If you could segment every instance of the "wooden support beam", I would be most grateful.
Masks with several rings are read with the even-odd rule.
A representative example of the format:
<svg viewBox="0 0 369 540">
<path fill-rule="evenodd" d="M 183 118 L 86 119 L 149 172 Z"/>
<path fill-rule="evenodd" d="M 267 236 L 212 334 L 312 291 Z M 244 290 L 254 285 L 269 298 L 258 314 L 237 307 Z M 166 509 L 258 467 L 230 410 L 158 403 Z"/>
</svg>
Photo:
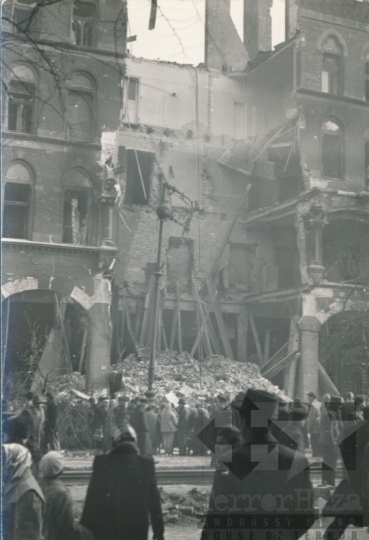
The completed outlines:
<svg viewBox="0 0 369 540">
<path fill-rule="evenodd" d="M 249 320 L 254 340 L 256 348 L 260 366 L 263 366 L 264 362 L 263 353 L 261 347 L 259 338 L 254 318 L 252 313 L 249 309 Z"/>
<path fill-rule="evenodd" d="M 335 395 L 339 396 L 340 394 L 339 390 L 338 390 L 324 368 L 320 362 L 318 362 L 318 368 L 319 386 L 320 392 L 323 396 L 324 393 L 328 393 L 331 395 Z"/>
<path fill-rule="evenodd" d="M 243 362 L 247 362 L 247 340 L 248 336 L 249 316 L 247 306 L 243 305 L 237 319 L 237 357 L 238 361 Z"/>
<path fill-rule="evenodd" d="M 211 319 L 210 314 L 209 315 L 207 322 L 209 334 L 210 339 L 214 350 L 216 355 L 222 355 L 222 348 L 219 341 Z"/>
<path fill-rule="evenodd" d="M 293 362 L 296 357 L 297 353 L 297 351 L 295 351 L 281 359 L 275 364 L 269 367 L 267 370 L 263 371 L 263 376 L 267 378 L 271 379 L 274 377 L 283 370 L 291 363 Z"/>
<path fill-rule="evenodd" d="M 136 338 L 132 330 L 130 312 L 128 303 L 126 303 L 126 309 L 125 307 L 126 313 L 127 329 L 130 336 L 132 340 L 133 345 L 135 349 L 136 354 L 139 354 L 138 345 Z"/>
<path fill-rule="evenodd" d="M 269 360 L 270 352 L 270 343 L 271 329 L 266 329 L 264 339 L 264 363 L 265 363 Z"/>
<path fill-rule="evenodd" d="M 298 360 L 297 356 L 290 365 L 287 366 L 284 372 L 284 390 L 291 399 L 295 397 L 296 376 L 297 370 Z M 288 354 L 299 350 L 300 343 L 299 334 L 298 321 L 300 317 L 299 315 L 291 316 L 289 337 L 288 346 Z"/>
<path fill-rule="evenodd" d="M 177 306 L 177 314 L 178 334 L 178 346 L 179 354 L 183 352 L 182 340 L 181 323 L 181 318 L 180 299 L 179 284 L 178 281 L 176 286 Z"/>
<path fill-rule="evenodd" d="M 217 293 L 215 293 L 215 295 L 212 300 L 208 307 L 207 311 L 204 317 L 200 331 L 199 331 L 192 349 L 190 354 L 191 358 L 196 352 L 201 342 L 202 335 L 205 330 L 210 317 L 210 315 L 215 298 Z"/>
<path fill-rule="evenodd" d="M 213 283 L 211 278 L 207 278 L 206 281 L 209 294 L 212 299 L 214 296 L 214 311 L 222 342 L 225 354 L 225 356 L 229 358 L 234 359 L 232 348 L 229 340 L 226 327 L 218 300 L 215 296 L 215 292 Z"/>
<path fill-rule="evenodd" d="M 170 350 L 174 350 L 174 346 L 176 334 L 177 334 L 178 326 L 178 311 L 176 308 L 174 311 L 173 309 L 172 325 L 171 329 L 170 342 Z"/>
<path fill-rule="evenodd" d="M 198 293 L 197 286 L 194 280 L 192 280 L 194 294 L 197 302 L 199 314 L 200 315 L 201 331 L 204 343 L 205 354 L 208 358 L 212 353 L 212 348 L 207 328 L 206 319 L 204 312 L 204 310 L 201 299 Z"/>
</svg>

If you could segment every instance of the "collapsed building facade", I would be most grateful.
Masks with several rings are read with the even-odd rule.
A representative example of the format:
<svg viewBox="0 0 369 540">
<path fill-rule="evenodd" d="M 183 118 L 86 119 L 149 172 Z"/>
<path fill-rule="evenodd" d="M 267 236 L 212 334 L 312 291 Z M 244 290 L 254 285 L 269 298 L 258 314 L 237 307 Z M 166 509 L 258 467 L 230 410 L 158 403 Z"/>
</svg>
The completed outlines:
<svg viewBox="0 0 369 540">
<path fill-rule="evenodd" d="M 115 43 L 95 18 L 97 33 L 88 59 L 94 78 L 87 74 L 87 64 L 79 68 L 77 58 L 85 52 L 86 43 L 77 45 L 79 33 L 68 29 L 67 61 L 72 65 L 64 87 L 75 109 L 78 99 L 96 91 L 95 138 L 85 141 L 92 128 L 71 128 L 37 124 L 37 133 L 22 132 L 9 121 L 6 133 L 9 151 L 4 156 L 6 185 L 31 186 L 27 218 L 34 222 L 26 234 L 5 233 L 3 295 L 6 299 L 5 322 L 15 332 L 16 307 L 23 302 L 52 302 L 56 313 L 41 360 L 46 366 L 58 340 L 76 353 L 73 369 L 86 370 L 89 389 L 107 385 L 106 367 L 152 343 L 154 280 L 160 224 L 156 210 L 162 202 L 164 184 L 173 186 L 164 194 L 168 220 L 162 223 L 162 260 L 157 341 L 159 348 L 187 351 L 200 358 L 213 354 L 258 363 L 262 372 L 291 395 L 305 398 L 306 392 L 368 391 L 367 317 L 368 245 L 369 76 L 368 3 L 353 1 L 342 3 L 330 0 L 290 0 L 286 2 L 286 40 L 271 50 L 271 1 L 244 1 L 244 41 L 239 38 L 230 16 L 230 0 L 210 0 L 205 7 L 205 64 L 197 67 L 136 58 L 126 53 L 124 36 Z M 18 77 L 29 86 L 31 76 L 21 65 Z M 72 337 L 75 319 L 82 321 L 78 336 Z M 102 72 L 101 57 L 108 70 L 110 61 L 120 69 Z M 6 211 L 13 212 L 12 199 L 5 198 Z M 14 349 L 8 344 L 7 362 L 11 362 Z M 104 3 L 113 10 L 117 3 Z M 73 94 L 74 76 L 77 92 Z"/>
</svg>

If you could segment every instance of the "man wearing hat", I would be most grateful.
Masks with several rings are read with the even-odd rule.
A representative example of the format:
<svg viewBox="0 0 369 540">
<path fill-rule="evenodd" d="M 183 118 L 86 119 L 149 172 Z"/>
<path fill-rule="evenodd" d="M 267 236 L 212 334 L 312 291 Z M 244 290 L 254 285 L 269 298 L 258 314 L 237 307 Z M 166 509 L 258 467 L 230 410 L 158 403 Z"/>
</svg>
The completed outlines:
<svg viewBox="0 0 369 540">
<path fill-rule="evenodd" d="M 115 430 L 113 437 L 113 446 L 108 454 L 96 456 L 93 465 L 93 470 L 85 501 L 81 519 L 81 524 L 91 531 L 98 540 L 147 540 L 149 529 L 149 515 L 155 540 L 164 540 L 164 528 L 159 491 L 156 482 L 154 462 L 152 457 L 140 455 L 136 444 L 137 438 L 134 429 L 126 424 L 122 429 Z"/>
<path fill-rule="evenodd" d="M 321 413 L 321 403 L 318 401 L 317 396 L 314 391 L 310 391 L 307 395 L 310 404 L 309 411 L 307 416 L 306 425 L 308 433 L 310 436 L 310 442 L 312 450 L 312 456 L 315 457 L 321 454 L 319 439 L 320 435 Z"/>
<path fill-rule="evenodd" d="M 152 455 L 152 449 L 146 413 L 147 398 L 144 396 L 140 396 L 138 404 L 134 410 L 133 414 L 130 420 L 131 425 L 137 433 L 137 444 L 139 448 L 141 455 Z"/>
<path fill-rule="evenodd" d="M 314 504 L 314 495 L 309 475 L 307 458 L 275 440 L 270 431 L 272 418 L 276 418 L 277 397 L 269 393 L 261 390 L 248 389 L 241 404 L 233 402 L 239 411 L 242 436 L 242 445 L 238 448 L 230 450 L 222 459 L 228 470 L 215 470 L 212 492 L 209 503 L 209 509 L 203 529 L 203 540 L 223 540 L 229 537 L 229 529 L 234 529 L 232 538 L 238 538 L 237 531 L 243 529 L 247 533 L 243 538 L 257 540 L 298 539 L 313 524 L 307 519 L 313 516 Z M 228 526 L 224 529 L 219 527 L 219 519 Z M 274 521 L 277 517 L 279 521 L 277 527 Z M 302 493 L 306 496 L 303 502 Z M 248 535 L 252 530 L 252 537 Z"/>
<path fill-rule="evenodd" d="M 179 455 L 183 456 L 187 455 L 187 431 L 188 425 L 189 411 L 186 407 L 186 401 L 183 397 L 179 399 L 179 404 L 177 408 L 178 421 L 177 428 L 177 437 L 179 449 Z"/>
<path fill-rule="evenodd" d="M 18 415 L 21 419 L 21 421 L 27 423 L 29 428 L 29 436 L 26 445 L 32 456 L 34 464 L 33 470 L 36 475 L 37 464 L 41 458 L 41 453 L 40 449 L 41 439 L 45 417 L 44 408 L 46 405 L 46 397 L 43 395 L 36 395 L 31 392 L 26 394 L 27 402 L 23 409 Z"/>
</svg>

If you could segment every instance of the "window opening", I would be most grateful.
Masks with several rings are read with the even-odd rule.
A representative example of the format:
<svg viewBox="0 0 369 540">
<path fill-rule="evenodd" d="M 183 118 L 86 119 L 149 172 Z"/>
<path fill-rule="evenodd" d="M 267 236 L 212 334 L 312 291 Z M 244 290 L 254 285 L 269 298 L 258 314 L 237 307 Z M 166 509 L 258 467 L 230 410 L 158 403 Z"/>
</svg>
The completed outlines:
<svg viewBox="0 0 369 540">
<path fill-rule="evenodd" d="M 323 54 L 322 65 L 322 91 L 326 93 L 334 94 L 338 94 L 339 88 L 339 62 L 340 60 L 338 56 L 329 54 Z"/>
<path fill-rule="evenodd" d="M 139 83 L 138 79 L 130 78 L 128 80 L 128 88 L 127 92 L 128 96 L 127 103 L 127 118 L 128 122 L 134 124 L 138 122 L 138 93 Z"/>
<path fill-rule="evenodd" d="M 91 194 L 90 182 L 86 175 L 83 171 L 76 169 L 71 172 L 67 180 L 67 185 L 64 194 L 63 242 L 78 245 L 87 245 L 89 240 L 88 235 L 89 231 Z"/>
<path fill-rule="evenodd" d="M 330 178 L 342 179 L 343 175 L 342 156 L 342 130 L 338 124 L 332 120 L 328 120 L 323 124 L 322 143 L 322 160 L 323 176 Z"/>
<path fill-rule="evenodd" d="M 90 198 L 89 193 L 84 191 L 79 191 L 71 189 L 66 189 L 64 196 L 64 221 L 63 242 L 78 245 L 87 245 L 88 221 Z"/>
<path fill-rule="evenodd" d="M 342 48 L 341 46 L 335 37 L 329 37 L 325 42 L 323 46 L 321 82 L 323 92 L 337 95 L 338 94 L 342 94 L 342 88 L 343 82 L 342 71 L 343 65 Z"/>
<path fill-rule="evenodd" d="M 21 65 L 15 65 L 12 70 L 12 79 L 9 83 L 8 90 L 8 107 L 7 130 L 25 133 L 33 133 L 34 106 L 35 88 L 35 83 L 33 71 L 29 67 Z"/>
<path fill-rule="evenodd" d="M 148 152 L 131 150 L 127 150 L 127 179 L 124 203 L 127 204 L 149 205 L 149 200 L 151 175 L 153 162 L 153 157 L 152 153 Z M 147 198 L 146 199 L 142 186 L 142 180 L 145 188 Z M 140 166 L 140 170 L 138 168 L 137 159 Z M 140 171 L 141 171 L 142 179 L 141 181 Z"/>
<path fill-rule="evenodd" d="M 77 1 L 73 3 L 73 12 L 72 29 L 76 44 L 89 47 L 93 46 L 96 16 L 96 10 L 95 5 L 87 2 Z"/>
<path fill-rule="evenodd" d="M 19 163 L 9 167 L 5 177 L 4 196 L 3 223 L 2 238 L 13 238 L 24 239 L 28 238 L 28 230 L 29 216 L 31 197 L 31 181 L 30 174 L 26 167 Z"/>
</svg>

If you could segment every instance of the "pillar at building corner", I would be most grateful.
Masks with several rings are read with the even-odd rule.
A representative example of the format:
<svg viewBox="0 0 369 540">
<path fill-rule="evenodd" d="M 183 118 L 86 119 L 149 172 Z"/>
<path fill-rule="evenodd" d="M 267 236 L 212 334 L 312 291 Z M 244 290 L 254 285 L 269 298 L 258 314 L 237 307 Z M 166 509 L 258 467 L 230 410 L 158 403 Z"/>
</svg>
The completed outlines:
<svg viewBox="0 0 369 540">
<path fill-rule="evenodd" d="M 301 356 L 299 362 L 297 380 L 297 396 L 306 402 L 308 392 L 313 391 L 318 395 L 318 377 L 319 355 L 319 335 L 321 324 L 315 316 L 304 316 L 299 320 L 298 324 L 300 332 L 300 348 Z"/>
<path fill-rule="evenodd" d="M 112 330 L 110 316 L 111 294 L 109 284 L 105 278 L 95 279 L 95 294 L 100 301 L 93 304 L 89 311 L 90 321 L 90 333 L 87 356 L 88 360 L 86 368 L 86 387 L 87 391 L 99 390 L 108 388 L 109 380 L 109 372 L 111 349 L 111 336 Z"/>
</svg>

